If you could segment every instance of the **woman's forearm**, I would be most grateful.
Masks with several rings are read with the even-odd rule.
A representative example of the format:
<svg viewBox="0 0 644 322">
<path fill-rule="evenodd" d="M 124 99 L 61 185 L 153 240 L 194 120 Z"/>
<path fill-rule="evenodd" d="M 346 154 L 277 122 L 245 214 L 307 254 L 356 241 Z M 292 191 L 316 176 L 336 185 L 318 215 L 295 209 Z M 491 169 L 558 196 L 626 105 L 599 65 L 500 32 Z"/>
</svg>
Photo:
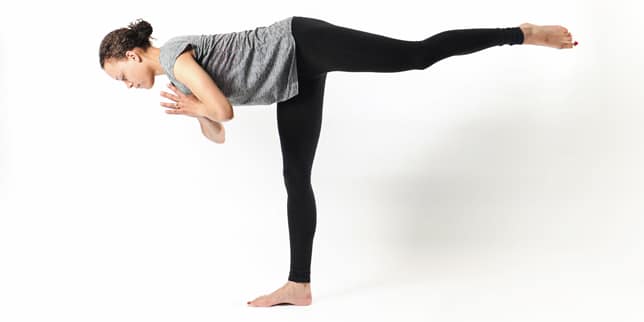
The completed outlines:
<svg viewBox="0 0 644 322">
<path fill-rule="evenodd" d="M 216 143 L 223 144 L 225 140 L 225 131 L 223 125 L 220 123 L 212 120 L 204 116 L 200 116 L 202 117 L 198 117 L 202 132 L 205 136 Z"/>
</svg>

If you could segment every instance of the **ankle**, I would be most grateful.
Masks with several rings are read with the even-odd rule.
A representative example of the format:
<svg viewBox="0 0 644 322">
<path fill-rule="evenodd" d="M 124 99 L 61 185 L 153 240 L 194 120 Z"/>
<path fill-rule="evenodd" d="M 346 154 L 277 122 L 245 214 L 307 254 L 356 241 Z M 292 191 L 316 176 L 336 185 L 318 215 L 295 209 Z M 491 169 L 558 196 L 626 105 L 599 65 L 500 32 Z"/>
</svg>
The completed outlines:
<svg viewBox="0 0 644 322">
<path fill-rule="evenodd" d="M 310 282 L 300 282 L 288 281 L 287 284 L 295 287 L 302 288 L 310 288 Z"/>
<path fill-rule="evenodd" d="M 534 31 L 531 25 L 527 23 L 523 23 L 525 24 L 522 24 L 518 27 L 522 30 L 524 37 L 524 39 L 523 44 L 527 44 L 531 42 L 532 34 L 533 36 Z"/>
</svg>

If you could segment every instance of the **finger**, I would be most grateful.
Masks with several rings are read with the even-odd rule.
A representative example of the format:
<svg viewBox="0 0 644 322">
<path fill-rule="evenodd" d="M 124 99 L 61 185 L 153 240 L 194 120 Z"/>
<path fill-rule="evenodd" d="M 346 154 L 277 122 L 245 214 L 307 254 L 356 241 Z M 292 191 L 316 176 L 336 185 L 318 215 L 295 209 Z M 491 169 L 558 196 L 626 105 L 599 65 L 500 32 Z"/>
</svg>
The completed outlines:
<svg viewBox="0 0 644 322">
<path fill-rule="evenodd" d="M 180 98 L 176 95 L 174 95 L 172 94 L 167 92 L 161 91 L 160 95 L 163 97 L 176 101 L 180 100 L 178 99 Z"/>
<path fill-rule="evenodd" d="M 184 96 L 182 95 L 184 94 L 180 92 L 174 85 L 170 83 L 169 85 L 168 83 L 168 88 L 169 88 L 176 94 L 180 97 Z"/>
<path fill-rule="evenodd" d="M 161 102 L 160 104 L 161 106 L 173 109 L 178 109 L 176 105 L 175 107 L 175 103 Z"/>
<path fill-rule="evenodd" d="M 164 111 L 168 114 L 176 114 L 174 115 L 186 114 L 183 111 L 175 109 L 172 109 Z"/>
</svg>

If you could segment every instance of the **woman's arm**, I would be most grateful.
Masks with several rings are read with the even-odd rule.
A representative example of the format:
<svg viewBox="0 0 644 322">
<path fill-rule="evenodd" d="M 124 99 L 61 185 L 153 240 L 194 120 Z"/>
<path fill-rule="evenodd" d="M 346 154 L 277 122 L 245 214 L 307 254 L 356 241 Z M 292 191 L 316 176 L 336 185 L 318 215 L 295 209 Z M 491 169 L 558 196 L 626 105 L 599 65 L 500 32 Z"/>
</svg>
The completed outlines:
<svg viewBox="0 0 644 322">
<path fill-rule="evenodd" d="M 199 121 L 203 135 L 212 141 L 219 144 L 223 144 L 225 141 L 225 131 L 223 125 L 218 122 L 213 121 L 206 117 L 197 117 Z"/>
<path fill-rule="evenodd" d="M 220 122 L 230 121 L 234 116 L 232 105 L 217 86 L 210 76 L 194 59 L 192 54 L 194 50 L 188 50 L 180 55 L 177 59 L 174 66 L 174 73 L 177 80 L 186 85 L 197 99 L 203 104 L 204 116 L 213 121 Z"/>
</svg>

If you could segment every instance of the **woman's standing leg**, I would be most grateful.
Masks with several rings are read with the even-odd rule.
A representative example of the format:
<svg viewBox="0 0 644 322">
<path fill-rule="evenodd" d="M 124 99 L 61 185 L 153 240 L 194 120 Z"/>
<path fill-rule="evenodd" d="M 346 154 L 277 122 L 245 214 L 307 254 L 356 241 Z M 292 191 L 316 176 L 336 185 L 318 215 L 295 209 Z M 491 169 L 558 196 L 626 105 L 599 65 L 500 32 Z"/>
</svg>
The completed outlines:
<svg viewBox="0 0 644 322">
<path fill-rule="evenodd" d="M 254 306 L 270 306 L 280 303 L 289 303 L 299 305 L 307 305 L 311 304 L 310 274 L 313 240 L 316 227 L 316 202 L 311 182 L 312 168 L 321 128 L 326 74 L 321 74 L 316 77 L 306 79 L 299 77 L 299 93 L 291 99 L 277 103 L 277 122 L 283 160 L 283 174 L 287 195 L 287 211 L 290 247 L 290 268 L 287 284 L 271 294 L 259 297 L 248 303 Z"/>
<path fill-rule="evenodd" d="M 298 95 L 286 101 L 277 103 L 277 121 L 283 160 L 283 171 L 284 181 L 287 193 L 287 206 L 291 259 L 288 280 L 295 282 L 310 282 L 310 269 L 313 239 L 316 226 L 316 204 L 311 182 L 312 167 L 320 133 L 323 110 L 323 102 L 326 74 L 322 74 L 318 77 L 311 79 L 300 79 Z"/>
</svg>

